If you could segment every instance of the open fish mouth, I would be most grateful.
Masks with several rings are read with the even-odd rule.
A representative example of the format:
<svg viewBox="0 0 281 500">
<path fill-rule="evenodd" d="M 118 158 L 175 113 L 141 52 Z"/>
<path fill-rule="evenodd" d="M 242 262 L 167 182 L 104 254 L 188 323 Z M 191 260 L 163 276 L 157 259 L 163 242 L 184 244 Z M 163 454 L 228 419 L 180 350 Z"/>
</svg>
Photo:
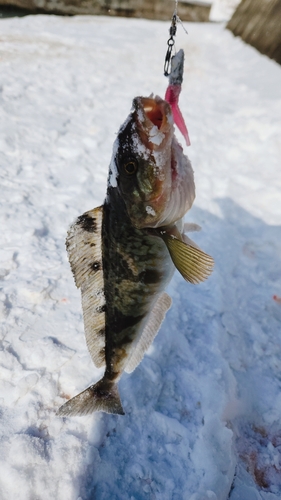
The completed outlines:
<svg viewBox="0 0 281 500">
<path fill-rule="evenodd" d="M 142 98 L 143 111 L 148 120 L 161 131 L 165 126 L 168 122 L 167 111 L 167 107 L 165 101 L 160 101 L 160 103 L 154 99 L 148 98 Z"/>
<path fill-rule="evenodd" d="M 168 141 L 170 139 L 169 135 L 172 135 L 174 131 L 172 113 L 169 105 L 166 104 L 168 103 L 157 96 L 155 99 L 149 98 L 141 98 L 144 113 L 146 118 L 145 125 L 148 130 L 147 139 L 152 151 L 156 151 L 156 145 L 160 145 L 164 140 Z M 177 167 L 176 169 L 177 164 L 172 151 L 171 152 L 170 170 L 172 178 L 172 183 L 175 181 L 178 174 Z M 152 201 L 158 201 L 161 195 L 152 198 Z M 159 130 L 158 135 L 155 126 Z M 151 134 L 153 130 L 154 134 Z"/>
<path fill-rule="evenodd" d="M 152 152 L 156 152 L 165 145 L 165 144 L 172 136 L 174 131 L 172 114 L 170 106 L 167 102 L 156 96 L 155 98 L 149 97 L 147 98 L 141 97 L 134 98 L 133 105 L 136 111 L 136 125 L 139 131 L 140 138 L 144 146 L 148 148 Z"/>
</svg>

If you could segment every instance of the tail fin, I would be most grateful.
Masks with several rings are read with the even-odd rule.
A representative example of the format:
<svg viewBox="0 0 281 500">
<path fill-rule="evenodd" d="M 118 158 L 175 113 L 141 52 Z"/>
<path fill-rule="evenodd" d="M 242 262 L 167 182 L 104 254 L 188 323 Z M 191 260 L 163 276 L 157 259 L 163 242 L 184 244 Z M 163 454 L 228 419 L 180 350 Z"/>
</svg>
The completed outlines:
<svg viewBox="0 0 281 500">
<path fill-rule="evenodd" d="M 91 386 L 79 394 L 68 401 L 60 407 L 57 413 L 58 416 L 67 416 L 86 415 L 98 411 L 102 411 L 108 413 L 124 415 L 125 414 L 122 406 L 117 386 L 103 379 Z"/>
</svg>

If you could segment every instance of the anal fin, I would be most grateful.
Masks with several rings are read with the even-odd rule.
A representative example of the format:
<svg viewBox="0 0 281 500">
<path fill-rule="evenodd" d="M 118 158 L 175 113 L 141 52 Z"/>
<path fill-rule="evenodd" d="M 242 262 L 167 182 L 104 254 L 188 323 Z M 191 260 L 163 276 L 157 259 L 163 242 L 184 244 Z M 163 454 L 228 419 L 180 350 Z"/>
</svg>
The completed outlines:
<svg viewBox="0 0 281 500">
<path fill-rule="evenodd" d="M 144 328 L 140 338 L 131 355 L 129 358 L 125 368 L 125 372 L 129 373 L 133 372 L 143 358 L 144 354 L 152 343 L 158 332 L 167 312 L 171 306 L 172 300 L 168 294 L 164 292 L 157 300 L 149 316 L 148 321 Z"/>
</svg>

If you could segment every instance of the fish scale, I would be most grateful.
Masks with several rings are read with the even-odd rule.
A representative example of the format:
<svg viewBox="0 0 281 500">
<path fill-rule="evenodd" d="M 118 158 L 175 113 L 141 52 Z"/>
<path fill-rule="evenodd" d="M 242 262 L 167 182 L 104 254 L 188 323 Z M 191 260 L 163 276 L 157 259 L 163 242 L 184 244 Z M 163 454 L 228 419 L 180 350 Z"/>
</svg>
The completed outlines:
<svg viewBox="0 0 281 500">
<path fill-rule="evenodd" d="M 158 237 L 150 235 L 143 231 L 134 228 L 127 214 L 122 200 L 112 188 L 108 190 L 107 201 L 104 206 L 103 229 L 103 254 L 105 287 L 104 291 L 107 305 L 106 314 L 106 359 L 110 360 L 107 376 L 109 376 L 111 364 L 114 364 L 114 372 L 117 380 L 126 366 L 126 360 L 132 343 L 136 343 L 143 323 L 147 322 L 147 315 L 153 307 L 156 298 L 170 280 L 174 270 L 168 250 L 162 240 Z M 135 249 L 141 250 L 136 256 Z M 132 271 L 132 262 L 134 267 Z"/>
</svg>

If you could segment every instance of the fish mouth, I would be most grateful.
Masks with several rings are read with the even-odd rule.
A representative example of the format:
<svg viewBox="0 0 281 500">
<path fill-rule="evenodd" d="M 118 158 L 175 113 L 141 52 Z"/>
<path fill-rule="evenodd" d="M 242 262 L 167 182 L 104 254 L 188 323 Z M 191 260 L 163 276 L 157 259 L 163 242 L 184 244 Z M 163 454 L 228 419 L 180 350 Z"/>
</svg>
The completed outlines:
<svg viewBox="0 0 281 500">
<path fill-rule="evenodd" d="M 134 99 L 135 116 L 139 138 L 144 147 L 150 152 L 151 163 L 155 165 L 152 175 L 154 180 L 154 192 L 147 196 L 145 201 L 149 204 L 156 204 L 161 203 L 166 190 L 164 186 L 171 186 L 172 181 L 175 177 L 176 171 L 174 162 L 171 158 L 171 145 L 174 132 L 174 123 L 171 108 L 169 104 L 158 96 L 151 97 L 138 97 Z"/>
<path fill-rule="evenodd" d="M 153 99 L 147 98 L 143 98 L 142 105 L 143 103 L 143 110 L 147 118 L 160 130 L 164 123 L 164 126 L 167 120 L 166 116 L 163 112 L 162 106 L 161 106 Z"/>
<path fill-rule="evenodd" d="M 138 97 L 134 99 L 134 105 L 136 116 L 137 127 L 142 141 L 145 146 L 148 147 L 151 152 L 154 152 L 162 149 L 171 138 L 174 132 L 172 112 L 169 104 L 158 96 L 154 97 Z"/>
<path fill-rule="evenodd" d="M 166 102 L 156 95 L 156 99 L 150 98 L 141 98 L 144 113 L 147 119 L 155 126 L 157 126 L 158 130 L 167 134 L 169 132 L 174 132 L 173 124 L 173 120 L 170 105 Z M 172 180 L 174 181 L 178 174 L 177 167 L 177 163 L 173 154 L 173 151 L 171 151 L 171 162 L 170 166 L 172 175 Z M 155 198 L 156 201 L 159 197 L 159 196 Z M 147 122 L 145 126 L 149 126 Z"/>
<path fill-rule="evenodd" d="M 164 134 L 167 142 L 168 137 L 165 136 L 169 135 L 170 138 L 174 132 L 173 121 L 170 105 L 165 101 L 160 98 L 161 97 L 156 96 L 155 99 L 151 98 L 141 98 L 141 103 L 146 120 L 145 121 L 144 128 L 149 129 L 150 133 L 151 131 L 150 121 L 154 128 L 156 126 L 159 131 Z M 172 182 L 174 182 L 178 176 L 177 163 L 173 154 L 173 152 L 171 149 L 171 158 L 170 169 L 172 177 Z M 160 196 L 156 196 L 152 201 L 157 201 Z M 151 133 L 148 137 L 148 142 L 151 137 Z M 155 141 L 154 143 L 154 150 L 155 148 Z"/>
</svg>

